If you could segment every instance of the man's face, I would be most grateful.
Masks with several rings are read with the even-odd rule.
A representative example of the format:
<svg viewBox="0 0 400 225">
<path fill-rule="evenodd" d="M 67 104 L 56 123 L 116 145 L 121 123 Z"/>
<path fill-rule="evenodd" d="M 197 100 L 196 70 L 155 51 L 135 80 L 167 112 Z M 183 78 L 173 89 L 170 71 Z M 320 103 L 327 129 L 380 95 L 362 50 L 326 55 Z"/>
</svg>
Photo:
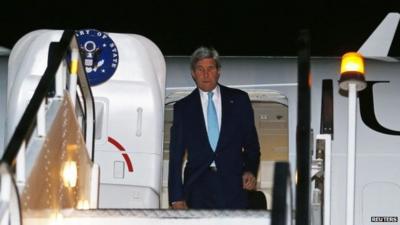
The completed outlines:
<svg viewBox="0 0 400 225">
<path fill-rule="evenodd" d="M 196 83 L 197 87 L 206 92 L 212 91 L 217 85 L 220 75 L 220 69 L 217 68 L 217 65 L 214 59 L 210 58 L 204 58 L 206 59 L 199 60 L 196 64 L 194 69 L 192 72 L 192 76 Z"/>
</svg>

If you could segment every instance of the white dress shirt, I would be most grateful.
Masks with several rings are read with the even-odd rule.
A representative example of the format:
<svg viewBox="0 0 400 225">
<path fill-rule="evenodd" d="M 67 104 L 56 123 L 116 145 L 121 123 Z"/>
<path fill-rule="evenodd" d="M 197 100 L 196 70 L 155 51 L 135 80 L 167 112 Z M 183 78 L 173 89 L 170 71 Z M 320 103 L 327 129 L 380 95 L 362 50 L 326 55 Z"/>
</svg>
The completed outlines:
<svg viewBox="0 0 400 225">
<path fill-rule="evenodd" d="M 219 131 L 221 130 L 221 120 L 222 114 L 221 99 L 221 95 L 219 86 L 217 84 L 216 88 L 211 91 L 212 92 L 214 93 L 212 99 L 214 103 L 216 109 L 217 117 L 218 121 Z M 205 92 L 199 89 L 200 93 L 201 102 L 204 119 L 207 130 L 208 131 L 207 113 L 208 101 L 208 92 Z"/>
<path fill-rule="evenodd" d="M 213 94 L 214 92 L 212 99 L 214 103 L 216 109 L 219 131 L 221 131 L 221 126 L 222 110 L 221 95 L 219 86 L 217 85 L 215 89 L 212 90 Z M 201 102 L 204 119 L 207 131 L 208 132 L 207 112 L 208 102 L 208 92 L 205 92 L 199 89 L 200 93 Z M 214 161 L 209 165 L 212 167 L 216 167 L 215 161 Z"/>
</svg>

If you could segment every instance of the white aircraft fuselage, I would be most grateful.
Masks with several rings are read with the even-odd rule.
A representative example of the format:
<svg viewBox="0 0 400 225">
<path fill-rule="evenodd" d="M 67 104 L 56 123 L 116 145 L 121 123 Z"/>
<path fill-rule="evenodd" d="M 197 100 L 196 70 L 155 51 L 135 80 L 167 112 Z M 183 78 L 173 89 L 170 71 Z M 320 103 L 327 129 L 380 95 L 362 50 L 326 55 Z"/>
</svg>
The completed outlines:
<svg viewBox="0 0 400 225">
<path fill-rule="evenodd" d="M 400 107 L 399 91 L 400 81 L 400 63 L 374 59 L 365 60 L 366 73 L 365 77 L 370 88 L 369 94 L 362 95 L 363 101 L 361 109 L 359 99 L 357 108 L 356 145 L 355 218 L 355 224 L 370 224 L 373 216 L 399 216 L 400 202 L 400 182 L 398 178 L 400 154 L 398 147 L 400 143 L 400 118 L 398 114 Z M 220 83 L 232 87 L 236 87 L 248 92 L 253 102 L 264 101 L 260 96 L 262 92 L 276 91 L 287 98 L 288 116 L 288 134 L 289 160 L 292 170 L 295 175 L 296 155 L 297 94 L 297 57 L 221 57 L 222 69 Z M 311 62 L 312 83 L 311 88 L 311 127 L 315 138 L 320 131 L 322 88 L 322 80 L 329 79 L 333 81 L 333 130 L 332 149 L 331 224 L 345 224 L 347 151 L 348 109 L 348 96 L 339 90 L 340 57 L 312 57 Z M 189 62 L 189 57 L 167 57 L 166 101 L 168 104 L 168 96 L 172 96 L 174 92 L 193 89 L 194 83 L 190 75 Z M 378 126 L 370 119 L 361 119 L 361 112 L 368 118 L 375 114 L 378 124 L 392 131 L 392 133 Z M 265 97 L 265 101 L 274 101 L 274 99 Z M 261 119 L 256 118 L 256 123 Z M 282 102 L 278 98 L 276 102 Z"/>
</svg>

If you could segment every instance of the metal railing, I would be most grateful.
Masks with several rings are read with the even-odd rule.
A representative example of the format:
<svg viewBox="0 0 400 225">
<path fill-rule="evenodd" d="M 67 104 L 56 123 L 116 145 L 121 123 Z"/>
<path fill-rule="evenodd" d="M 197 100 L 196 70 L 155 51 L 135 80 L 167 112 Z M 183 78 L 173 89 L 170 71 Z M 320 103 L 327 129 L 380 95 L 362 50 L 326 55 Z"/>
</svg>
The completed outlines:
<svg viewBox="0 0 400 225">
<path fill-rule="evenodd" d="M 69 90 L 73 87 L 71 83 L 66 87 L 62 87 L 62 78 L 58 76 L 63 72 L 61 65 L 65 60 L 66 57 L 73 48 L 79 51 L 77 42 L 74 36 L 74 31 L 64 31 L 64 32 L 59 42 L 54 42 L 50 44 L 48 65 L 34 93 L 15 130 L 5 150 L 2 161 L 14 166 L 14 163 L 18 153 L 26 140 L 29 140 L 31 134 L 32 128 L 37 120 L 37 115 L 43 102 L 49 97 L 53 95 L 62 93 L 61 88 L 68 88 Z M 83 105 L 84 109 L 82 110 L 84 117 L 83 129 L 89 153 L 93 161 L 94 147 L 94 135 L 95 119 L 94 102 L 90 87 L 83 69 L 81 60 L 78 60 L 77 82 L 78 82 L 83 101 L 80 105 Z M 74 98 L 77 96 L 71 96 Z"/>
<path fill-rule="evenodd" d="M 79 52 L 79 47 L 73 31 L 63 31 L 59 42 L 50 42 L 49 47 L 48 63 L 43 75 L 40 80 L 5 150 L 0 163 L 0 220 L 0 224 L 20 224 L 27 218 L 22 214 L 27 211 L 53 209 L 54 204 L 46 204 L 53 207 L 47 208 L 43 207 L 43 203 L 30 198 L 43 195 L 58 199 L 57 211 L 68 207 L 79 208 L 77 203 L 83 192 L 86 201 L 82 208 L 97 207 L 99 167 L 93 164 L 94 154 L 95 113 L 93 96 L 83 67 Z M 73 130 L 77 131 L 74 137 L 78 144 L 72 144 L 64 140 L 63 145 L 53 145 L 56 147 L 41 147 L 41 152 L 38 153 L 38 158 L 42 157 L 41 161 L 43 165 L 35 165 L 27 177 L 27 167 L 25 156 L 27 148 L 32 140 L 41 140 L 42 145 L 51 145 L 49 140 L 55 130 L 62 130 L 55 125 L 56 121 L 51 124 L 46 125 L 46 114 L 54 102 L 58 102 L 57 109 L 68 108 L 70 114 L 57 112 L 56 118 L 60 115 L 72 117 L 81 115 L 81 121 L 72 123 Z M 69 193 L 72 188 L 65 185 L 65 179 L 60 179 L 55 175 L 66 170 L 71 164 L 76 176 L 74 181 L 79 183 L 73 186 L 75 195 L 70 202 L 71 196 L 60 198 L 57 194 Z M 47 167 L 46 162 L 55 164 L 48 171 L 47 175 L 42 175 Z M 52 188 L 44 188 L 43 182 Z M 66 157 L 61 156 L 64 150 Z M 42 160 L 44 154 L 47 160 Z M 78 149 L 85 149 L 84 153 Z M 84 147 L 79 147 L 81 142 Z M 53 159 L 47 159 L 53 155 Z M 69 97 L 65 94 L 69 92 Z M 47 152 L 43 153 L 44 148 Z"/>
</svg>

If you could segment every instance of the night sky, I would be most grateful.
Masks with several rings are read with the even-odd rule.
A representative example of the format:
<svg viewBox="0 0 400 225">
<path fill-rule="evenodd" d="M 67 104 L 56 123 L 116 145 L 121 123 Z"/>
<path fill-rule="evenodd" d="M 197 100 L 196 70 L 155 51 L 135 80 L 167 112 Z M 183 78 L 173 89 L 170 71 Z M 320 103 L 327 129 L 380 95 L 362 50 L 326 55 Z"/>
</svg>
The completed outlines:
<svg viewBox="0 0 400 225">
<path fill-rule="evenodd" d="M 106 32 L 133 33 L 142 35 L 153 41 L 165 55 L 188 55 L 197 47 L 201 45 L 208 45 L 213 46 L 223 55 L 266 55 L 291 56 L 296 54 L 296 41 L 299 31 L 303 29 L 309 30 L 311 35 L 311 55 L 316 56 L 339 56 L 345 52 L 357 50 L 388 12 L 395 11 L 400 12 L 400 0 L 336 0 L 285 1 L 277 0 L 232 0 L 228 1 L 208 0 L 188 0 L 184 1 L 170 0 L 158 1 L 154 0 L 130 1 L 80 1 L 34 0 L 27 2 L 15 0 L 2 6 L 2 12 L 0 16 L 0 23 L 2 30 L 0 37 L 0 45 L 11 48 L 19 38 L 28 32 L 39 29 L 78 29 L 91 28 Z M 389 53 L 394 56 L 400 56 L 400 27 L 397 32 L 396 46 Z"/>
</svg>

